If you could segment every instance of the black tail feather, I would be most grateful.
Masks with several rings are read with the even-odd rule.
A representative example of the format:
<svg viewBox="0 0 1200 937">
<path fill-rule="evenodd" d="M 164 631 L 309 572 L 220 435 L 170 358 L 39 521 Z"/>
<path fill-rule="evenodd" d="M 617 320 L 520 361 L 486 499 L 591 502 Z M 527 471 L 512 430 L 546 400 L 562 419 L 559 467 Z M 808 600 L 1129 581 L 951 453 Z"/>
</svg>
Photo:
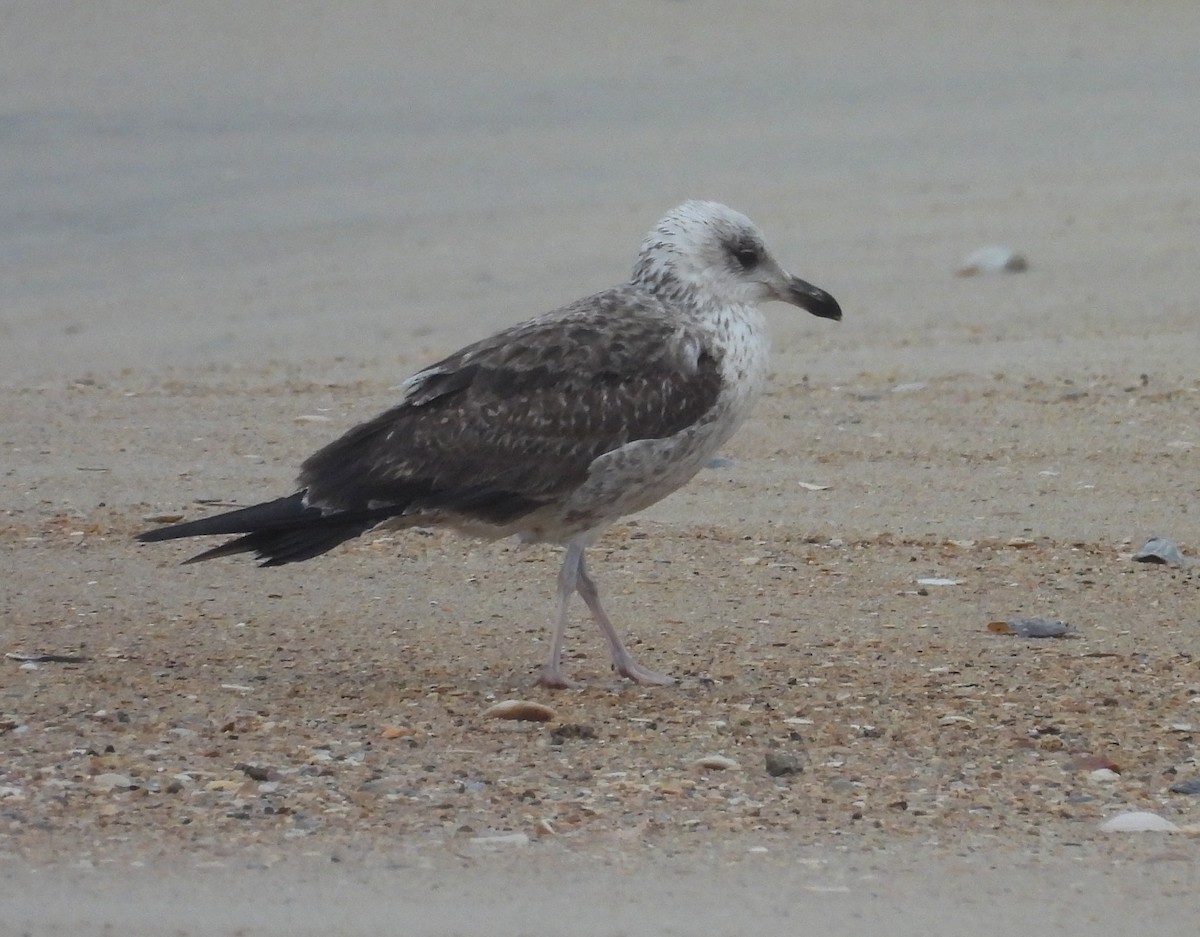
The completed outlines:
<svg viewBox="0 0 1200 937">
<path fill-rule="evenodd" d="M 306 526 L 292 529 L 260 531 L 243 536 L 203 552 L 184 561 L 184 565 L 245 552 L 254 552 L 265 567 L 276 566 L 307 560 L 327 552 L 342 543 L 360 535 L 375 525 L 375 520 L 351 522 L 335 526 L 329 525 Z"/>
<path fill-rule="evenodd" d="M 368 531 L 386 519 L 404 514 L 430 517 L 444 512 L 498 525 L 509 523 L 541 506 L 542 502 L 514 492 L 480 487 L 434 492 L 430 481 L 410 484 L 404 498 L 380 507 L 354 507 L 344 510 L 316 508 L 305 503 L 306 490 L 275 500 L 200 519 L 150 530 L 137 535 L 138 541 L 153 542 L 201 536 L 237 534 L 241 536 L 193 556 L 184 563 L 193 563 L 246 552 L 255 553 L 265 567 L 308 560 Z"/>
<path fill-rule="evenodd" d="M 148 542 L 220 534 L 240 534 L 244 535 L 189 558 L 185 563 L 192 563 L 245 552 L 254 552 L 266 567 L 310 559 L 362 534 L 383 520 L 401 512 L 396 508 L 327 513 L 303 503 L 304 491 L 287 497 L 214 516 L 144 532 L 136 537 L 139 541 Z"/>
<path fill-rule="evenodd" d="M 323 515 L 319 509 L 306 506 L 303 502 L 305 492 L 301 491 L 289 496 L 260 504 L 192 521 L 146 531 L 138 535 L 136 539 L 143 542 L 153 542 L 199 536 L 223 534 L 246 534 L 268 529 L 291 528 L 308 521 L 319 519 Z"/>
</svg>

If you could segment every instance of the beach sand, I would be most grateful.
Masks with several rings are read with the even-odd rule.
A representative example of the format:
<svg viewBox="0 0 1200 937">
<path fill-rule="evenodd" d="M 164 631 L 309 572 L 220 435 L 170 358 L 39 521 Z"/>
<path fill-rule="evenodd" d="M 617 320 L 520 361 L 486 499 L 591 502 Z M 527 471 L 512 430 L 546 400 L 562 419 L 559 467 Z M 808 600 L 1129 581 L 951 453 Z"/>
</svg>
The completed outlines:
<svg viewBox="0 0 1200 937">
<path fill-rule="evenodd" d="M 1200 777 L 1200 572 L 1131 561 L 1148 536 L 1166 536 L 1197 557 L 1200 140 L 1198 6 L 1104 3 L 867 5 L 687 2 L 457 7 L 426 3 L 330 10 L 321 4 L 26 4 L 6 12 L 0 38 L 0 364 L 4 444 L 0 684 L 0 928 L 4 933 L 261 934 L 795 934 L 1193 933 L 1200 873 L 1200 795 L 1170 791 Z M 305 455 L 394 401 L 404 376 L 470 340 L 624 279 L 644 231 L 686 197 L 721 199 L 757 221 L 782 264 L 839 298 L 840 325 L 768 306 L 775 350 L 769 395 L 723 454 L 731 461 L 603 537 L 591 562 L 612 614 L 645 664 L 680 678 L 675 688 L 639 688 L 611 676 L 600 637 L 577 609 L 567 666 L 587 687 L 555 694 L 532 686 L 548 636 L 558 552 L 428 533 L 369 536 L 310 563 L 262 571 L 244 558 L 180 567 L 194 544 L 136 545 L 131 537 L 154 522 L 286 494 Z M 968 253 L 1005 244 L 1029 260 L 1025 272 L 956 276 Z M 993 623 L 1032 616 L 1070 623 L 1067 638 L 1035 640 L 995 633 Z M 1125 811 L 1151 811 L 1176 825 L 1174 833 L 1101 833 L 1102 822 Z M 553 706 L 550 723 L 509 723 L 480 715 L 509 697 Z"/>
</svg>

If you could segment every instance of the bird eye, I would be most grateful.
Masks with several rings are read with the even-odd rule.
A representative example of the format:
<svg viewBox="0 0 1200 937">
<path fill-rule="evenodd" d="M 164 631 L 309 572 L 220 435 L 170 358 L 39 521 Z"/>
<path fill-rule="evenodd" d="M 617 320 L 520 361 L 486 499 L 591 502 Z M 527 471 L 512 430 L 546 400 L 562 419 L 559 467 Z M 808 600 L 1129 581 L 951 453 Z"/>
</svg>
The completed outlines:
<svg viewBox="0 0 1200 937">
<path fill-rule="evenodd" d="M 738 263 L 744 271 L 748 271 L 756 266 L 759 260 L 759 255 L 756 249 L 749 248 L 734 249 L 733 254 Z"/>
</svg>

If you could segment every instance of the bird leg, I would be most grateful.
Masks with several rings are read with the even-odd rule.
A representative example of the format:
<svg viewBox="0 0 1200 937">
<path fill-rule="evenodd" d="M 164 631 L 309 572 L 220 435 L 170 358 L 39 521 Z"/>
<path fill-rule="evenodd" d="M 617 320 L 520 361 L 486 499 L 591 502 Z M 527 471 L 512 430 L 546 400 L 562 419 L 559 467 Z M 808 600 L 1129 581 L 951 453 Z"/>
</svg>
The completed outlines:
<svg viewBox="0 0 1200 937">
<path fill-rule="evenodd" d="M 608 643 L 614 669 L 619 674 L 643 685 L 669 685 L 675 682 L 671 676 L 648 669 L 639 664 L 628 651 L 615 627 L 603 609 L 595 583 L 587 572 L 582 544 L 572 542 L 568 544 L 565 558 L 558 578 L 557 613 L 549 653 L 537 683 L 550 688 L 571 688 L 579 685 L 563 673 L 561 660 L 568 614 L 568 604 L 573 593 L 578 591 Z"/>
<path fill-rule="evenodd" d="M 654 671 L 640 665 L 628 651 L 615 627 L 603 609 L 600 601 L 597 587 L 587 571 L 583 555 L 581 550 L 578 564 L 576 589 L 588 607 L 594 619 L 608 642 L 614 669 L 621 675 L 643 685 L 670 685 L 676 682 L 671 676 Z"/>
<path fill-rule="evenodd" d="M 538 685 L 556 689 L 562 689 L 576 687 L 578 683 L 568 678 L 563 671 L 561 661 L 568 616 L 568 606 L 571 597 L 576 590 L 583 557 L 583 546 L 572 542 L 567 546 L 566 555 L 558 577 L 557 600 L 557 609 L 549 653 L 537 681 Z"/>
</svg>

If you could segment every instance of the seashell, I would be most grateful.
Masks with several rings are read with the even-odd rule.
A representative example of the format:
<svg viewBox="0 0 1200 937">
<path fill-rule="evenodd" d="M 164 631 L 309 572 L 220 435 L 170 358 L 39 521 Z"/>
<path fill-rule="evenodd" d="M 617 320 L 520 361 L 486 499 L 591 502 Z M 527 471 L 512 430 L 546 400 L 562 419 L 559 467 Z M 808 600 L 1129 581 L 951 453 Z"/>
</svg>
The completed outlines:
<svg viewBox="0 0 1200 937">
<path fill-rule="evenodd" d="M 1092 772 L 1104 769 L 1118 775 L 1121 773 L 1121 767 L 1107 756 L 1102 755 L 1084 755 L 1070 764 L 1071 770 Z"/>
<path fill-rule="evenodd" d="M 711 770 L 733 770 L 739 768 L 739 763 L 732 759 L 722 755 L 716 754 L 708 754 L 697 759 L 692 765 L 697 768 Z"/>
<path fill-rule="evenodd" d="M 1018 618 L 1005 621 L 997 621 L 989 623 L 987 629 L 995 633 L 1013 635 L 1028 638 L 1040 638 L 1061 637 L 1074 631 L 1074 627 L 1066 622 L 1041 618 Z"/>
<path fill-rule="evenodd" d="M 1177 825 L 1163 817 L 1153 813 L 1142 811 L 1134 811 L 1115 815 L 1102 823 L 1099 827 L 1100 832 L 1170 832 L 1178 829 Z"/>
<path fill-rule="evenodd" d="M 469 841 L 471 846 L 489 849 L 500 848 L 523 847 L 530 845 L 530 838 L 526 833 L 514 833 L 487 835 L 472 837 Z"/>
<path fill-rule="evenodd" d="M 957 275 L 964 277 L 988 273 L 1021 272 L 1028 269 L 1028 262 L 1024 256 L 1007 247 L 998 245 L 980 248 L 966 257 L 957 271 Z"/>
<path fill-rule="evenodd" d="M 488 707 L 481 715 L 485 718 L 492 718 L 523 721 L 546 722 L 553 720 L 556 714 L 554 710 L 548 706 L 537 702 L 517 700 L 505 700 Z"/>
<path fill-rule="evenodd" d="M 1133 561 L 1167 565 L 1178 568 L 1185 568 L 1188 564 L 1177 544 L 1165 538 L 1152 537 L 1132 556 Z"/>
<path fill-rule="evenodd" d="M 132 778 L 126 775 L 113 772 L 107 772 L 96 775 L 92 780 L 93 787 L 97 790 L 129 789 L 135 787 L 136 785 Z"/>
<path fill-rule="evenodd" d="M 204 784 L 204 790 L 212 792 L 226 792 L 235 791 L 242 787 L 245 782 L 233 779 L 215 779 Z"/>
</svg>

